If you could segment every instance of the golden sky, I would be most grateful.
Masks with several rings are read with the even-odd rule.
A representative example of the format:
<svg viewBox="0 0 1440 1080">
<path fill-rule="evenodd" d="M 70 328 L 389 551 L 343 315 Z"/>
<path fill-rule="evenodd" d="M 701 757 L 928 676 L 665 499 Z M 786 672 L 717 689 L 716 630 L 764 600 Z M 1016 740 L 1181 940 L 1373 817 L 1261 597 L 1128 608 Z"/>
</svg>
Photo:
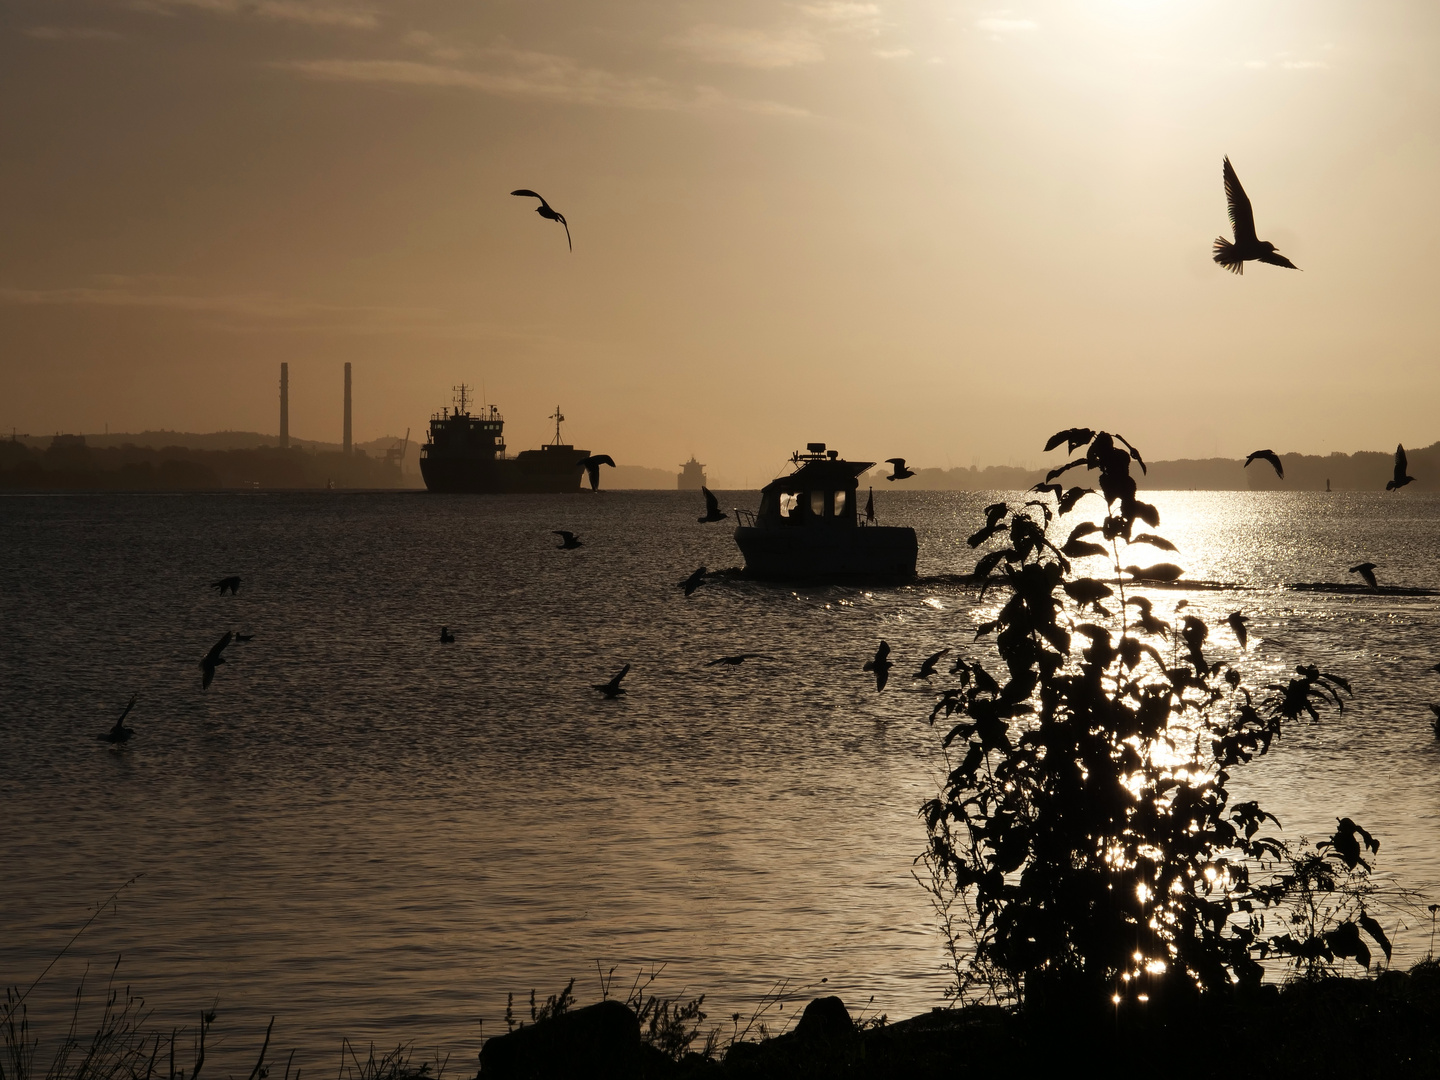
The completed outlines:
<svg viewBox="0 0 1440 1080">
<path fill-rule="evenodd" d="M 503 409 L 512 451 L 540 444 L 558 401 L 571 441 L 629 464 L 671 466 L 696 453 L 719 482 L 760 484 L 803 442 L 822 439 L 854 459 L 905 455 L 916 467 L 1035 462 L 1053 430 L 1080 424 L 1118 429 L 1154 458 L 1275 450 L 1320 453 L 1435 442 L 1440 300 L 1440 5 L 1424 2 L 1045 0 L 1008 6 L 923 0 L 771 2 L 686 0 L 5 0 L 0 26 L 0 425 L 25 431 L 277 429 L 278 362 L 290 362 L 294 435 L 339 440 L 342 362 L 354 362 L 356 440 L 422 427 L 463 379 Z M 1257 227 L 1304 272 L 1251 264 L 1239 279 L 1210 262 L 1211 239 L 1228 230 L 1220 172 L 1227 153 L 1254 203 Z M 508 191 L 535 187 L 569 218 L 576 250 L 567 254 L 563 231 Z"/>
</svg>

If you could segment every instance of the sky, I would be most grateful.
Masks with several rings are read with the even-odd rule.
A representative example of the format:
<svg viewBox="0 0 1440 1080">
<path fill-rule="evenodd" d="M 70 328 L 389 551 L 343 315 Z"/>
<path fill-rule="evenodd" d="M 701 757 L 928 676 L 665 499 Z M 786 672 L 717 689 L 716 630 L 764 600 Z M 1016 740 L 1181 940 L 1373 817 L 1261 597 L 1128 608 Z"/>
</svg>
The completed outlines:
<svg viewBox="0 0 1440 1080">
<path fill-rule="evenodd" d="M 1152 459 L 1243 454 L 1261 447 L 1317 454 L 1440 440 L 1440 197 L 1440 4 L 1391 0 L 1040 0 L 1008 6 L 928 0 L 666 0 L 8 0 L 0 6 L 0 426 L 24 432 L 278 430 L 278 363 L 290 363 L 292 433 L 339 440 L 343 362 L 353 362 L 355 439 L 422 430 L 463 381 L 502 409 L 512 451 L 545 442 L 558 403 L 567 440 L 627 464 L 671 467 L 696 454 L 718 486 L 763 483 L 806 441 L 824 441 L 854 460 L 905 456 L 913 466 L 1036 465 L 1050 433 L 1076 424 L 1120 431 Z M 1220 174 L 1227 153 L 1253 201 L 1258 230 L 1302 271 L 1252 264 L 1237 278 L 1210 262 L 1211 240 L 1229 230 Z M 569 219 L 574 252 L 559 227 L 509 191 L 535 188 Z"/>
</svg>

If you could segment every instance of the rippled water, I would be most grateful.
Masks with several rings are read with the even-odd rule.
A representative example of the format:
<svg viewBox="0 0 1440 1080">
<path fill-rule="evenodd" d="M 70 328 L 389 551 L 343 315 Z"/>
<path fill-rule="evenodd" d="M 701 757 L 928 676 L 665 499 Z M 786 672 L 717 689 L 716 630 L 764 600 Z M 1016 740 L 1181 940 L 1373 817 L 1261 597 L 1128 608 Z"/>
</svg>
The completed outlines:
<svg viewBox="0 0 1440 1080">
<path fill-rule="evenodd" d="M 620 966 L 617 982 L 664 963 L 658 989 L 708 993 L 712 1020 L 750 1009 L 779 981 L 817 985 L 898 1017 L 941 1002 L 944 958 L 926 896 L 909 875 L 924 835 L 915 810 L 934 790 L 939 767 L 926 687 L 907 678 L 910 663 L 947 644 L 977 653 L 970 631 L 995 605 L 947 579 L 975 562 L 965 543 L 991 494 L 883 492 L 881 518 L 919 530 L 921 582 L 897 589 L 783 588 L 720 577 L 687 600 L 674 584 L 701 562 L 713 569 L 739 565 L 727 526 L 697 526 L 697 496 L 635 491 L 594 496 L 442 497 L 421 494 L 27 497 L 0 500 L 0 792 L 6 808 L 0 907 L 0 981 L 28 985 L 103 897 L 136 872 L 146 875 L 94 924 L 31 999 L 42 1023 L 60 1015 L 81 971 L 119 969 L 167 1022 L 185 1023 L 218 998 L 230 1046 L 252 1050 L 273 1012 L 276 1044 L 328 1063 L 343 1037 L 452 1049 L 463 1064 L 502 1023 L 507 991 L 554 993 L 573 975 L 583 999 L 597 997 L 596 964 Z M 1287 591 L 1287 582 L 1354 580 L 1345 567 L 1370 558 L 1385 583 L 1440 589 L 1440 498 L 1423 494 L 1158 493 L 1162 525 L 1191 577 L 1237 588 L 1154 591 L 1162 617 L 1182 598 L 1211 621 L 1214 653 L 1234 650 L 1222 617 L 1238 607 L 1251 615 L 1253 683 L 1306 659 L 1353 678 L 1357 698 L 1342 717 L 1291 729 L 1271 756 L 1236 779 L 1277 811 L 1289 835 L 1326 835 L 1337 814 L 1355 817 L 1382 839 L 1380 866 L 1406 885 L 1440 891 L 1440 754 L 1425 704 L 1440 697 L 1435 597 Z M 197 659 L 228 628 L 256 635 L 231 647 L 210 691 L 201 694 Z M 883 635 L 899 659 L 891 687 L 879 696 L 859 666 Z M 95 740 L 134 692 L 136 737 L 118 754 Z M 627 696 L 612 703 L 590 690 L 628 662 Z M 1429 924 L 1399 934 L 1397 963 L 1426 950 Z M 744 650 L 776 657 L 727 669 L 705 661 Z M 232 572 L 245 578 L 238 597 L 218 597 L 206 584 Z M 549 529 L 574 529 L 587 546 L 558 552 Z M 441 623 L 458 634 L 453 647 L 437 643 Z M 721 499 L 753 507 L 753 492 Z"/>
</svg>

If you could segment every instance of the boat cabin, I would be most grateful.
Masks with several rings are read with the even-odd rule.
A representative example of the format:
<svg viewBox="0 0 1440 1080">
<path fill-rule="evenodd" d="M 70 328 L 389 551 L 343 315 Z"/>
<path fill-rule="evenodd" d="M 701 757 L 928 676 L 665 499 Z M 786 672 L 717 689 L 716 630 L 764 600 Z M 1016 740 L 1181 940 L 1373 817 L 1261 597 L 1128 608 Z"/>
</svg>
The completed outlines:
<svg viewBox="0 0 1440 1080">
<path fill-rule="evenodd" d="M 760 528 L 793 527 L 857 527 L 857 494 L 859 476 L 873 466 L 874 462 L 851 462 L 840 459 L 837 450 L 827 450 L 824 443 L 809 443 L 806 453 L 794 453 L 791 460 L 798 468 L 789 475 L 776 479 L 762 489 L 760 503 L 756 516 L 756 526 Z"/>
</svg>

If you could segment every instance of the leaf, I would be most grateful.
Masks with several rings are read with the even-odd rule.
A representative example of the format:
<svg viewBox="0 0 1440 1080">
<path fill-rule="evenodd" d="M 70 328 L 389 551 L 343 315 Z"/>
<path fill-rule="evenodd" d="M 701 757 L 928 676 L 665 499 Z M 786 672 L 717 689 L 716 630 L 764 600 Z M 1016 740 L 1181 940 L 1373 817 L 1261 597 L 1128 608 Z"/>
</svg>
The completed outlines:
<svg viewBox="0 0 1440 1080">
<path fill-rule="evenodd" d="M 1094 494 L 1094 489 L 1077 487 L 1072 487 L 1059 498 L 1058 513 L 1062 515 L 1068 514 L 1083 497 L 1088 494 Z"/>
<path fill-rule="evenodd" d="M 972 575 L 975 579 L 982 580 L 986 579 L 997 564 L 1004 559 L 1009 552 L 1005 551 L 995 551 L 987 554 L 978 561 Z"/>
<path fill-rule="evenodd" d="M 1176 552 L 1178 549 L 1169 541 L 1157 535 L 1149 533 L 1143 533 L 1133 537 L 1130 542 L 1133 543 L 1143 543 L 1167 551 Z"/>
<path fill-rule="evenodd" d="M 1070 428 L 1057 433 L 1048 440 L 1045 446 L 1045 451 L 1048 452 L 1054 449 L 1064 441 L 1067 445 L 1067 452 L 1073 452 L 1076 448 L 1089 442 L 1094 438 L 1094 432 L 1088 428 Z"/>
<path fill-rule="evenodd" d="M 967 538 L 967 545 L 973 548 L 980 546 L 997 533 L 1003 531 L 1003 525 L 997 523 L 984 526 Z"/>
<path fill-rule="evenodd" d="M 1049 483 L 1069 470 L 1078 466 L 1087 465 L 1088 463 L 1086 459 L 1080 458 L 1071 461 L 1063 465 L 1049 471 L 1046 475 L 1045 482 Z"/>
<path fill-rule="evenodd" d="M 1089 542 L 1071 539 L 1061 550 L 1063 554 L 1071 558 L 1080 558 L 1092 556 L 1106 557 L 1111 553 L 1101 545 Z"/>
<path fill-rule="evenodd" d="M 1392 947 L 1379 922 L 1362 909 L 1358 919 L 1359 924 L 1382 949 L 1387 960 L 1391 959 Z"/>
<path fill-rule="evenodd" d="M 1071 598 L 1082 603 L 1091 603 L 1112 595 L 1113 591 L 1110 587 L 1099 581 L 1089 578 L 1084 578 L 1064 583 L 1063 589 Z"/>
<path fill-rule="evenodd" d="M 1129 509 L 1130 514 L 1152 527 L 1158 527 L 1160 519 L 1157 508 L 1152 505 L 1134 499 L 1130 504 Z"/>
<path fill-rule="evenodd" d="M 1117 433 L 1114 437 L 1122 443 L 1129 450 L 1130 456 L 1142 467 L 1142 472 L 1148 475 L 1148 471 L 1144 462 L 1138 450 L 1134 447 L 1122 436 Z"/>
<path fill-rule="evenodd" d="M 1092 522 L 1086 522 L 1078 525 L 1073 529 L 1069 535 L 1068 540 L 1073 541 L 1095 532 L 1100 531 L 1100 527 Z"/>
</svg>

